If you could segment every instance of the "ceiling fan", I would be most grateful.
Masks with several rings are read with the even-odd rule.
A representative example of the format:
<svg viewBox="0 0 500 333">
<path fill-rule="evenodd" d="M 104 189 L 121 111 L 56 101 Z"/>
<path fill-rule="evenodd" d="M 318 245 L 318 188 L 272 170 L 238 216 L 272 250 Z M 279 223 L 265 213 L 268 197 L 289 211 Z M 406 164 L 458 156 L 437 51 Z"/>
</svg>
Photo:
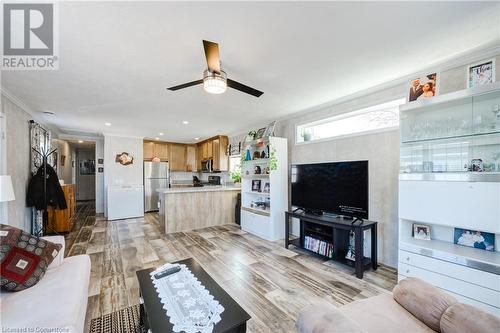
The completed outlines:
<svg viewBox="0 0 500 333">
<path fill-rule="evenodd" d="M 175 91 L 199 84 L 203 84 L 204 90 L 213 94 L 220 94 L 225 92 L 228 87 L 238 90 L 256 97 L 260 97 L 263 93 L 263 92 L 227 78 L 226 72 L 221 69 L 221 64 L 219 56 L 219 44 L 212 42 L 203 40 L 203 44 L 208 68 L 203 73 L 203 79 L 198 80 L 167 88 L 168 90 Z"/>
</svg>

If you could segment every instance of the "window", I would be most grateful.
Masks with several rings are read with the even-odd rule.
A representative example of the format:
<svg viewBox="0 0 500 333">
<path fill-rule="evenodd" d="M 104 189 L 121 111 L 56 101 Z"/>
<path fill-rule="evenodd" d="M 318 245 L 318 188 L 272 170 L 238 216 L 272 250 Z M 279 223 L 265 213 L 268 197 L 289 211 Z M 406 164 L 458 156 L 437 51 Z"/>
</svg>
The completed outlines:
<svg viewBox="0 0 500 333">
<path fill-rule="evenodd" d="M 240 182 L 241 180 L 241 157 L 242 156 L 239 155 L 235 156 L 230 156 L 229 161 L 229 174 L 231 179 L 236 182 Z"/>
<path fill-rule="evenodd" d="M 312 122 L 296 126 L 296 143 L 303 143 L 330 139 L 347 136 L 363 134 L 399 128 L 399 106 L 405 103 L 405 98 L 396 100 L 367 108 Z"/>
</svg>

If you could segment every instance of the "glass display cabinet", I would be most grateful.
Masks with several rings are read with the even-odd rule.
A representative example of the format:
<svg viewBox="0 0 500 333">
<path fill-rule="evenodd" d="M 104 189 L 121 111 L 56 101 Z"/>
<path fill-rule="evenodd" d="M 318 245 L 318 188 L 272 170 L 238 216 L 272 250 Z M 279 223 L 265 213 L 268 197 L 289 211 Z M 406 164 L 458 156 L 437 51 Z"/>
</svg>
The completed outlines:
<svg viewBox="0 0 500 333">
<path fill-rule="evenodd" d="M 406 104 L 400 108 L 401 136 L 400 174 L 423 173 L 500 173 L 500 87 L 497 83 L 484 88 L 476 88 L 436 97 L 431 100 Z"/>
</svg>

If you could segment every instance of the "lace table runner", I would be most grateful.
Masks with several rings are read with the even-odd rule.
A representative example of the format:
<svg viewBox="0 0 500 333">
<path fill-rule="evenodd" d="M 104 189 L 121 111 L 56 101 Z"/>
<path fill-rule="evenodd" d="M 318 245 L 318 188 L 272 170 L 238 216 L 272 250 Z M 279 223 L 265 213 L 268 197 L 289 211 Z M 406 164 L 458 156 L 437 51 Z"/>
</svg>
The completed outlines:
<svg viewBox="0 0 500 333">
<path fill-rule="evenodd" d="M 212 332 L 215 324 L 221 320 L 220 314 L 224 311 L 223 307 L 196 278 L 184 264 L 165 264 L 154 271 L 150 273 L 151 278 L 171 324 L 173 324 L 174 333 L 183 331 L 187 333 L 208 333 Z M 163 270 L 174 266 L 181 266 L 181 271 L 162 278 L 156 279 L 153 275 Z"/>
</svg>

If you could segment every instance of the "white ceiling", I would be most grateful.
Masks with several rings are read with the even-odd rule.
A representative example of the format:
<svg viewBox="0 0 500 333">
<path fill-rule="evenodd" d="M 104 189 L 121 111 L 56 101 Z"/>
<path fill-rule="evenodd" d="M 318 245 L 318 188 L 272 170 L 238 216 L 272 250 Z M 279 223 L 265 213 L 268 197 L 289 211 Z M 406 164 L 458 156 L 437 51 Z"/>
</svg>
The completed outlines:
<svg viewBox="0 0 500 333">
<path fill-rule="evenodd" d="M 276 119 L 409 74 L 462 52 L 500 40 L 500 4 L 496 2 L 415 2 L 358 3 L 336 2 L 303 3 L 297 2 L 253 3 L 233 2 L 213 3 L 136 2 L 68 2 L 60 4 L 60 69 L 56 71 L 3 71 L 1 85 L 36 111 L 52 111 L 56 115 L 44 116 L 46 121 L 62 129 L 89 132 L 123 134 L 134 136 L 157 137 L 159 132 L 164 132 L 163 140 L 193 142 L 195 137 L 205 138 L 216 134 L 233 133 Z M 202 38 L 220 43 L 223 66 L 231 78 L 265 92 L 259 99 L 230 89 L 223 95 L 210 95 L 197 86 L 174 92 L 166 91 L 166 87 L 200 79 L 205 65 Z M 105 122 L 113 123 L 111 127 L 104 126 Z M 190 121 L 188 125 L 180 124 L 184 120 Z"/>
</svg>

